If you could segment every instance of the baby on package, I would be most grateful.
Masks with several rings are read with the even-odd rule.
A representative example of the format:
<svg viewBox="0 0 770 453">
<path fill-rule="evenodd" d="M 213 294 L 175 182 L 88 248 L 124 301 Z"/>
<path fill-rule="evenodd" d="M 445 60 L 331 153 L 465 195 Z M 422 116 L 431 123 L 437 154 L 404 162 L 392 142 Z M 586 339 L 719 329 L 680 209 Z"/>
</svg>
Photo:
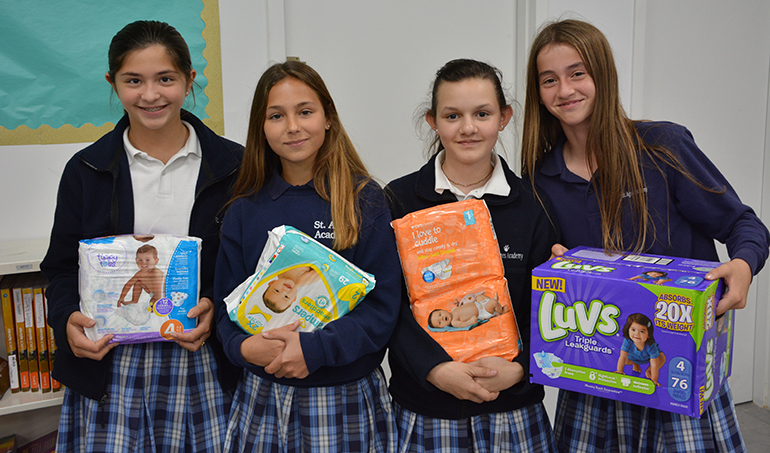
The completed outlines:
<svg viewBox="0 0 770 453">
<path fill-rule="evenodd" d="M 454 301 L 455 306 L 451 311 L 443 309 L 436 309 L 431 312 L 428 318 L 428 326 L 435 329 L 442 329 L 450 326 L 456 328 L 471 328 L 487 320 L 510 311 L 510 307 L 501 305 L 497 294 L 492 298 L 485 295 L 484 291 L 467 294 L 459 300 Z"/>
<path fill-rule="evenodd" d="M 310 285 L 315 282 L 320 280 L 320 275 L 310 266 L 300 266 L 288 269 L 280 273 L 272 280 L 268 282 L 267 287 L 263 296 L 263 301 L 266 307 L 275 313 L 281 313 L 287 310 L 297 298 L 298 288 Z"/>
</svg>

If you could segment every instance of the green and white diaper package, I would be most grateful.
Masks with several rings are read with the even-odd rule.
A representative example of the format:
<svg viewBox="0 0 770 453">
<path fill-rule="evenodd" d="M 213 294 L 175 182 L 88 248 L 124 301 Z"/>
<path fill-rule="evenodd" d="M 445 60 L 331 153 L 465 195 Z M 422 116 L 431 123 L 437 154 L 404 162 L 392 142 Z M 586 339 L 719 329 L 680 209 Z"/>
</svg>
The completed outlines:
<svg viewBox="0 0 770 453">
<path fill-rule="evenodd" d="M 225 299 L 226 306 L 230 319 L 248 333 L 254 334 L 291 324 L 297 320 L 301 321 L 298 331 L 308 332 L 320 328 L 350 312 L 375 286 L 375 277 L 357 267 L 335 252 L 294 227 L 283 225 L 268 232 L 268 239 L 260 256 L 255 273 L 232 291 Z"/>
</svg>

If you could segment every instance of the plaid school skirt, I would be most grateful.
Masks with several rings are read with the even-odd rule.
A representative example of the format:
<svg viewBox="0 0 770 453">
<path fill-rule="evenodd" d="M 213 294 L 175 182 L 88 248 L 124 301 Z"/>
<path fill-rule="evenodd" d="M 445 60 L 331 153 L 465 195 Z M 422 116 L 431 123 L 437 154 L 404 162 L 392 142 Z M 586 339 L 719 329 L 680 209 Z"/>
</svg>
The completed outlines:
<svg viewBox="0 0 770 453">
<path fill-rule="evenodd" d="M 118 346 L 114 351 L 112 370 L 108 377 L 106 392 L 109 396 L 104 408 L 98 408 L 99 402 L 85 397 L 69 389 L 65 390 L 56 452 L 221 452 L 230 404 L 230 397 L 223 392 L 217 379 L 217 363 L 208 345 L 193 353 L 173 343 L 155 342 L 151 343 Z"/>
<path fill-rule="evenodd" d="M 235 392 L 226 437 L 224 451 L 229 452 L 370 452 L 383 453 L 395 451 L 396 439 L 395 421 L 382 369 L 378 368 L 368 376 L 349 384 L 326 387 L 297 387 L 279 384 L 266 380 L 246 371 Z"/>
<path fill-rule="evenodd" d="M 745 452 L 745 447 L 740 431 L 727 381 L 702 416 L 697 418 L 569 391 L 560 390 L 556 413 L 555 434 L 559 452 L 619 452 L 623 453 L 664 452 Z"/>
<path fill-rule="evenodd" d="M 485 414 L 457 420 L 442 419 L 426 417 L 405 409 L 394 402 L 399 434 L 398 453 L 415 452 L 444 452 L 448 453 L 473 452 L 485 453 L 500 452 L 557 452 L 553 435 L 544 406 L 540 403 L 508 412 Z"/>
</svg>

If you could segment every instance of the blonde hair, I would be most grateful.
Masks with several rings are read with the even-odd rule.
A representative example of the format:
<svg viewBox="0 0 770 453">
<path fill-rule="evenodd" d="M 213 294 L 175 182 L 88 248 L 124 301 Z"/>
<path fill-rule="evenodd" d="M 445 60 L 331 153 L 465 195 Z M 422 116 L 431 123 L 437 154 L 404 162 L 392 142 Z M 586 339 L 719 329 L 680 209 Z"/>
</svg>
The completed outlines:
<svg viewBox="0 0 770 453">
<path fill-rule="evenodd" d="M 288 61 L 274 65 L 267 69 L 258 82 L 253 98 L 248 132 L 243 161 L 230 203 L 237 199 L 257 193 L 264 185 L 275 169 L 280 168 L 280 159 L 268 145 L 264 131 L 269 91 L 281 80 L 291 77 L 303 82 L 317 94 L 324 109 L 325 116 L 330 125 L 323 143 L 316 156 L 313 172 L 314 185 L 319 196 L 331 204 L 331 215 L 334 226 L 333 248 L 338 251 L 351 247 L 357 243 L 361 225 L 361 218 L 358 195 L 371 178 L 340 121 L 333 99 L 319 74 L 304 62 Z"/>
<path fill-rule="evenodd" d="M 597 168 L 592 184 L 597 193 L 602 223 L 602 237 L 606 252 L 616 252 L 631 249 L 636 252 L 643 252 L 648 239 L 656 236 L 655 226 L 648 210 L 648 200 L 640 164 L 642 156 L 647 156 L 665 178 L 664 169 L 658 164 L 658 160 L 680 172 L 704 190 L 716 192 L 720 190 L 706 188 L 696 181 L 669 150 L 646 143 L 635 127 L 639 121 L 630 120 L 621 105 L 616 68 L 611 48 L 603 33 L 592 25 L 582 21 L 569 19 L 546 24 L 537 35 L 530 50 L 526 77 L 526 93 L 522 143 L 521 172 L 529 175 L 534 187 L 536 168 L 548 152 L 552 151 L 563 134 L 560 122 L 540 102 L 537 56 L 547 47 L 553 45 L 568 45 L 577 51 L 595 85 L 595 100 L 590 120 L 586 146 L 586 158 L 590 168 Z M 630 198 L 632 221 L 634 228 L 633 244 L 624 243 L 622 227 L 623 194 Z"/>
</svg>

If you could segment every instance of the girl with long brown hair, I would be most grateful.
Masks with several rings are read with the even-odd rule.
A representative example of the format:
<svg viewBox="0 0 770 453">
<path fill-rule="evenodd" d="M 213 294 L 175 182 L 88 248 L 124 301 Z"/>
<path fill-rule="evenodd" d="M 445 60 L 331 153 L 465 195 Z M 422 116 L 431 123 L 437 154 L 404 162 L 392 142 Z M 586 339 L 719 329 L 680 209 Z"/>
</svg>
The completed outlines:
<svg viewBox="0 0 770 453">
<path fill-rule="evenodd" d="M 395 445 L 395 427 L 386 384 L 380 365 L 398 313 L 400 290 L 400 269 L 388 206 L 382 190 L 370 177 L 342 125 L 333 101 L 320 75 L 305 63 L 291 61 L 271 66 L 258 81 L 253 101 L 244 161 L 222 229 L 215 284 L 218 330 L 229 359 L 246 370 L 235 392 L 225 446 L 226 451 L 391 451 Z M 229 320 L 223 298 L 254 272 L 271 229 L 286 224 L 305 232 L 376 278 L 376 286 L 353 311 L 313 332 L 294 332 L 295 325 L 250 336 Z"/>
<path fill-rule="evenodd" d="M 624 250 L 719 261 L 713 239 L 726 243 L 730 260 L 710 272 L 707 279 L 723 278 L 729 289 L 717 306 L 717 316 L 732 308 L 744 308 L 752 275 L 760 271 L 767 257 L 770 234 L 751 209 L 742 203 L 727 181 L 696 145 L 688 129 L 669 122 L 632 121 L 627 117 L 620 102 L 617 74 L 611 49 L 604 35 L 594 26 L 579 20 L 565 20 L 547 24 L 534 39 L 528 62 L 521 170 L 530 178 L 538 194 L 547 195 L 555 207 L 549 215 L 561 228 L 563 245 L 554 246 L 553 252 L 558 255 L 568 248 L 584 245 L 604 248 L 608 253 Z M 700 419 L 568 391 L 560 391 L 555 428 L 559 451 L 744 451 L 735 416 L 729 385 L 725 384 Z"/>
</svg>

